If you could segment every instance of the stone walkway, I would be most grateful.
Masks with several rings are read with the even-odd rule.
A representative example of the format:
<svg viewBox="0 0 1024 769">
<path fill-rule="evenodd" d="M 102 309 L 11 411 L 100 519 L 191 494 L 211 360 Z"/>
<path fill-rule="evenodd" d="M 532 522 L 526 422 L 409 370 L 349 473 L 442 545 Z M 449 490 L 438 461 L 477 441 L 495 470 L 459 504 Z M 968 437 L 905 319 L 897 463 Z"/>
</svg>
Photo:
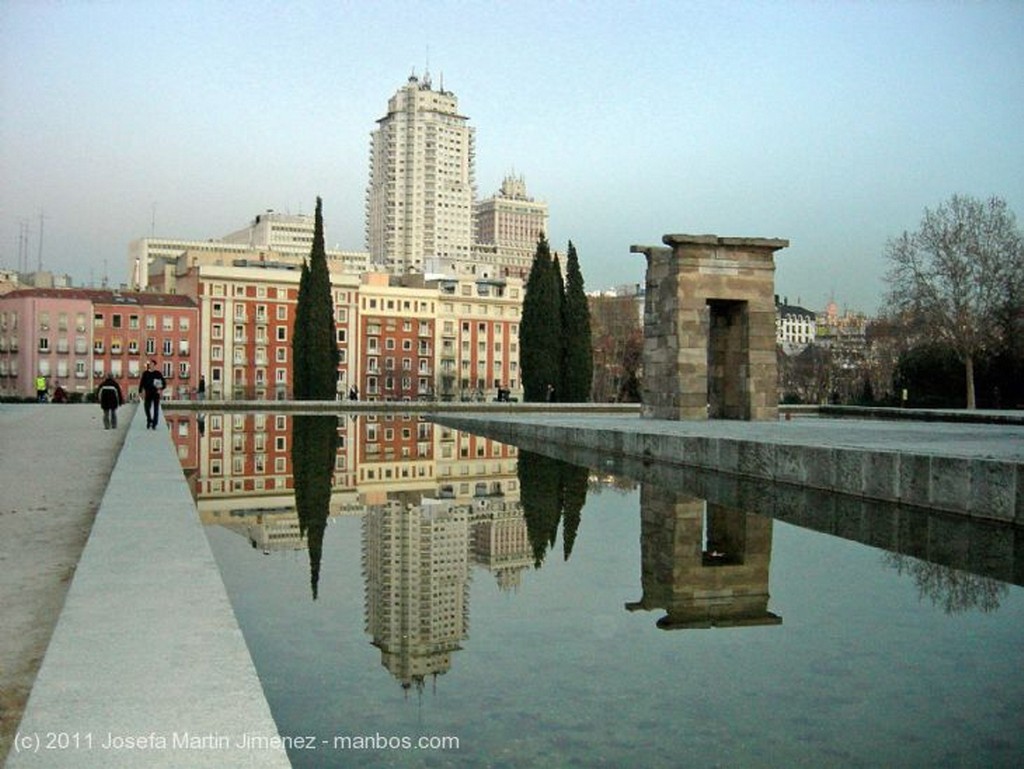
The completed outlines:
<svg viewBox="0 0 1024 769">
<path fill-rule="evenodd" d="M 64 601 L 135 407 L 121 408 L 118 430 L 103 430 L 101 409 L 96 405 L 0 404 L 0 607 L 0 749 L 0 758 L 6 756 Z"/>
</svg>

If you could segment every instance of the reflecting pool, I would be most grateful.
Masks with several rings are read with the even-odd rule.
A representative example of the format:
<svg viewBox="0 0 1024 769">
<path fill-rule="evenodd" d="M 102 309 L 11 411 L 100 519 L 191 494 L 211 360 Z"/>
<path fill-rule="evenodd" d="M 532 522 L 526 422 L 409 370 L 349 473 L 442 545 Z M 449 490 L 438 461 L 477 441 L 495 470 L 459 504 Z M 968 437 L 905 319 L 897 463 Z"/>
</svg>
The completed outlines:
<svg viewBox="0 0 1024 769">
<path fill-rule="evenodd" d="M 1017 766 L 1024 751 L 1020 713 L 1024 698 L 1024 537 L 1019 529 L 980 525 L 916 512 L 859 509 L 856 524 L 834 504 L 823 520 L 808 508 L 830 505 L 820 495 L 795 508 L 789 523 L 727 503 L 698 478 L 693 484 L 652 473 L 595 460 L 591 469 L 409 418 L 348 418 L 210 414 L 200 434 L 194 421 L 176 428 L 180 453 L 228 591 L 282 736 L 314 736 L 314 750 L 291 749 L 294 766 L 538 766 Z"/>
</svg>

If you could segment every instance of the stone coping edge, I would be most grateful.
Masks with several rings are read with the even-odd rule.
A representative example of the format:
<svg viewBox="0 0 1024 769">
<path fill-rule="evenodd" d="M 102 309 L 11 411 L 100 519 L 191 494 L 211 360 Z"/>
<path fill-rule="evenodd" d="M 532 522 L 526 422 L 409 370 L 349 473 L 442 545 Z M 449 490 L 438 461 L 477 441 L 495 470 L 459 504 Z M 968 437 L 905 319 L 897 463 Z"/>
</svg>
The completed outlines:
<svg viewBox="0 0 1024 769">
<path fill-rule="evenodd" d="M 286 753 L 165 426 L 147 431 L 143 408 L 136 409 L 32 691 L 6 764 L 11 769 L 26 767 L 222 767 L 227 766 L 290 767 Z"/>
<path fill-rule="evenodd" d="M 438 414 L 433 421 L 513 444 L 520 439 L 561 446 L 586 448 L 615 456 L 633 457 L 645 461 L 693 467 L 710 471 L 813 488 L 819 490 L 969 516 L 977 519 L 1024 525 L 1024 464 L 997 460 L 941 456 L 905 451 L 786 444 L 718 437 L 644 433 L 641 419 L 629 430 L 497 420 L 490 421 L 481 417 Z"/>
</svg>

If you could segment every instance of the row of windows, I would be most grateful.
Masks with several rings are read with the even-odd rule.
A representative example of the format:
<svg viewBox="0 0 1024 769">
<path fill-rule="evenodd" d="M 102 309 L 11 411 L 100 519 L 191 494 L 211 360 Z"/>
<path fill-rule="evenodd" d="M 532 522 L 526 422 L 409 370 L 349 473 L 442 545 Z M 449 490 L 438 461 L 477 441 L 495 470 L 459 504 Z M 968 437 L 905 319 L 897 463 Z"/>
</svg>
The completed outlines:
<svg viewBox="0 0 1024 769">
<path fill-rule="evenodd" d="M 94 328 L 105 328 L 108 318 L 112 329 L 125 328 L 123 314 L 113 313 L 108 316 L 101 312 L 95 312 L 94 317 Z M 173 331 L 175 326 L 173 315 L 162 315 L 161 320 L 161 327 L 163 331 Z M 140 315 L 130 314 L 127 318 L 127 329 L 137 331 L 140 327 Z M 190 329 L 190 318 L 185 315 L 178 315 L 177 327 L 179 331 L 186 332 Z M 157 327 L 157 318 L 154 314 L 145 315 L 145 329 L 154 331 Z M 42 326 L 42 317 L 47 314 L 41 312 L 40 317 Z"/>
<path fill-rule="evenodd" d="M 112 355 L 119 355 L 123 354 L 140 355 L 140 340 L 132 339 L 125 342 L 119 339 L 110 340 L 108 349 L 105 340 L 98 339 L 93 342 L 93 354 L 102 355 L 108 352 Z M 69 339 L 62 337 L 57 339 L 55 347 L 51 346 L 50 338 L 42 335 L 38 340 L 38 352 L 42 354 L 49 354 L 55 351 L 59 354 L 71 353 Z M 175 340 L 168 338 L 162 340 L 160 347 L 164 356 L 171 356 L 175 354 Z M 158 348 L 158 339 L 150 337 L 145 340 L 144 349 L 146 355 L 156 355 Z M 188 356 L 190 352 L 190 345 L 188 340 L 179 338 L 177 346 L 177 354 L 181 356 Z M 74 352 L 79 355 L 85 353 L 87 349 L 87 340 L 83 337 L 77 337 L 75 341 Z"/>
<path fill-rule="evenodd" d="M 230 296 L 242 297 L 254 295 L 258 298 L 275 298 L 281 300 L 287 300 L 291 298 L 289 294 L 290 289 L 286 287 L 270 286 L 260 283 L 251 284 L 233 283 Z M 226 283 L 210 283 L 209 292 L 211 296 L 220 297 L 229 296 Z"/>
<path fill-rule="evenodd" d="M 72 362 L 63 359 L 58 360 L 54 366 L 49 359 L 41 358 L 37 363 L 37 374 L 44 376 L 55 376 L 59 379 L 71 377 L 78 379 L 86 379 L 88 372 L 88 360 L 77 359 Z M 137 360 L 129 360 L 126 367 L 123 361 L 93 359 L 93 379 L 101 379 L 108 373 L 117 380 L 126 376 L 130 379 L 137 379 L 141 377 L 141 363 Z M 179 361 L 176 366 L 174 361 L 164 361 L 161 365 L 161 371 L 165 379 L 171 380 L 177 378 L 183 380 L 189 379 L 191 374 L 191 364 L 187 361 Z M 0 361 L 0 376 L 18 376 L 17 361 L 10 361 L 9 368 L 6 361 Z"/>
</svg>

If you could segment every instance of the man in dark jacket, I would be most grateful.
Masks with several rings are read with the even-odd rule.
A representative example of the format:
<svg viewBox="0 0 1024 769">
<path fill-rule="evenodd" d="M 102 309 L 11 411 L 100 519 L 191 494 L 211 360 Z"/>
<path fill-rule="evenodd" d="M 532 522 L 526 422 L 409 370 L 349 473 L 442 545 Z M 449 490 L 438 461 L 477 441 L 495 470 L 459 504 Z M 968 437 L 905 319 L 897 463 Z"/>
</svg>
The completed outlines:
<svg viewBox="0 0 1024 769">
<path fill-rule="evenodd" d="M 144 408 L 147 419 L 147 428 L 156 429 L 159 413 L 159 407 L 161 394 L 165 386 L 165 379 L 156 367 L 158 363 L 154 360 L 149 360 L 146 365 L 146 370 L 142 375 L 138 391 L 144 395 Z"/>
<path fill-rule="evenodd" d="M 103 411 L 104 429 L 117 429 L 117 409 L 123 402 L 122 392 L 117 382 L 109 375 L 102 381 L 97 391 L 97 398 Z"/>
</svg>

